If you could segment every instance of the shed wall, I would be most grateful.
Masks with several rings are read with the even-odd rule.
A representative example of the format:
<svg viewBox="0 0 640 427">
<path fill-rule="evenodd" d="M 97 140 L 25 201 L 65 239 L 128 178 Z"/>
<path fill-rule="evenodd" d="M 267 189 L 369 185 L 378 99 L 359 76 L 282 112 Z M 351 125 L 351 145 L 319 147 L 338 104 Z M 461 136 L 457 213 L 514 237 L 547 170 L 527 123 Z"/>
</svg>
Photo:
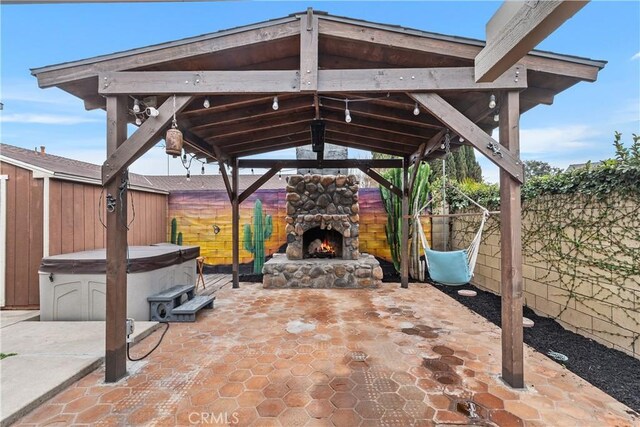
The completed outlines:
<svg viewBox="0 0 640 427">
<path fill-rule="evenodd" d="M 44 179 L 34 178 L 32 171 L 0 161 L 0 174 L 7 175 L 7 213 L 5 258 L 6 262 L 5 279 L 5 308 L 39 308 L 39 282 L 38 269 L 42 259 L 44 242 L 43 213 Z M 104 203 L 99 203 L 102 187 L 95 185 L 54 179 L 50 179 L 49 196 L 49 255 L 104 248 L 106 243 L 106 234 L 98 215 L 99 209 L 104 222 L 105 209 Z M 129 217 L 131 223 L 128 238 L 129 245 L 147 245 L 166 241 L 167 219 L 167 195 L 133 190 L 130 196 Z"/>
</svg>

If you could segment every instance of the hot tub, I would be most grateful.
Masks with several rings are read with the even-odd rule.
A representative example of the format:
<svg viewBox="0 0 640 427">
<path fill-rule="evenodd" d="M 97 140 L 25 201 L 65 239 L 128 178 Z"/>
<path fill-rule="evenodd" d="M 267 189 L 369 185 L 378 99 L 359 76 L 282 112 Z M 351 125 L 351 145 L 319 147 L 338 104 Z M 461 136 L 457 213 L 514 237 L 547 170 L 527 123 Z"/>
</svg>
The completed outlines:
<svg viewBox="0 0 640 427">
<path fill-rule="evenodd" d="M 39 271 L 40 307 L 40 319 L 44 321 L 86 321 L 105 320 L 106 294 L 106 249 L 100 249 L 52 256 L 43 258 Z M 199 246 L 180 246 L 163 244 L 154 246 L 129 246 L 129 265 L 127 277 L 127 316 L 142 321 L 149 320 L 149 304 L 146 298 L 176 285 L 195 284 L 196 274 L 196 259 L 200 251 Z"/>
</svg>

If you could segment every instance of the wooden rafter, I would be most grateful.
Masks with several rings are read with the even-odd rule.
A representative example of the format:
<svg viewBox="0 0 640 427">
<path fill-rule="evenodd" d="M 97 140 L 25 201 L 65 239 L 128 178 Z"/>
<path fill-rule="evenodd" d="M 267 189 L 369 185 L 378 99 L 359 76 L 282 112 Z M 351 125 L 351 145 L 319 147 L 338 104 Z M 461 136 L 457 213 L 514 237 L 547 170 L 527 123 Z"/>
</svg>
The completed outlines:
<svg viewBox="0 0 640 427">
<path fill-rule="evenodd" d="M 422 144 L 418 150 L 418 154 L 414 160 L 409 159 L 409 164 L 413 164 L 413 169 L 409 178 L 408 185 L 409 190 L 409 194 L 412 194 L 415 181 L 419 168 L 423 158 L 424 158 L 427 146 L 426 142 Z"/>
<path fill-rule="evenodd" d="M 389 181 L 374 170 L 368 167 L 364 166 L 357 166 L 360 170 L 372 179 L 377 182 L 381 185 L 386 188 L 392 193 L 398 197 L 402 198 L 402 191 L 399 187 L 394 187 Z"/>
<path fill-rule="evenodd" d="M 240 194 L 238 198 L 240 204 L 245 200 L 265 183 L 279 172 L 282 168 L 279 162 L 276 162 L 270 169 L 253 183 L 249 186 Z"/>
<path fill-rule="evenodd" d="M 125 141 L 113 152 L 109 156 L 102 166 L 102 179 L 103 185 L 107 184 L 147 151 L 151 147 L 156 144 L 171 121 L 174 113 L 173 98 L 169 98 L 158 108 L 159 114 L 157 117 L 150 117 Z M 175 111 L 179 112 L 192 100 L 192 96 L 176 96 L 175 101 Z"/>
<path fill-rule="evenodd" d="M 288 17 L 273 22 L 268 26 L 258 24 L 250 26 L 163 44 L 81 61 L 70 64 L 64 64 L 32 70 L 32 74 L 37 75 L 39 87 L 44 88 L 88 78 L 95 78 L 98 73 L 96 70 L 109 71 L 119 71 L 171 62 L 191 57 L 195 55 L 210 54 L 222 51 L 251 45 L 269 40 L 274 40 L 297 36 L 299 32 L 299 25 L 296 17 Z"/>
<path fill-rule="evenodd" d="M 487 24 L 486 28 L 487 36 L 487 43 L 485 47 L 475 58 L 475 81 L 480 82 L 490 82 L 499 78 L 514 64 L 520 60 L 540 42 L 581 9 L 589 1 L 577 0 L 556 0 L 534 1 L 517 0 L 505 2 Z"/>
<path fill-rule="evenodd" d="M 439 120 L 457 134 L 461 136 L 501 169 L 506 171 L 517 181 L 521 183 L 524 181 L 524 172 L 523 165 L 518 156 L 513 153 L 507 148 L 501 145 L 474 123 L 453 107 L 437 94 L 418 94 L 414 93 L 410 95 Z"/>
</svg>

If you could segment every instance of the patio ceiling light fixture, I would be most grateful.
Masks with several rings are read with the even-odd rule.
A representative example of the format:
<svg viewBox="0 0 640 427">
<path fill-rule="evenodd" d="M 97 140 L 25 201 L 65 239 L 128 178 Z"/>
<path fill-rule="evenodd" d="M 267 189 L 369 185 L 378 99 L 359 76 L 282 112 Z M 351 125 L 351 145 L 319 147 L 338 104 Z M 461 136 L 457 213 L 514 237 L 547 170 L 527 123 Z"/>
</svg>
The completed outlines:
<svg viewBox="0 0 640 427">
<path fill-rule="evenodd" d="M 273 99 L 272 108 L 274 110 L 278 110 L 279 108 L 278 98 L 276 95 Z"/>
<path fill-rule="evenodd" d="M 351 123 L 352 120 L 348 106 L 349 100 L 347 99 L 345 99 L 345 122 L 347 123 Z"/>
</svg>

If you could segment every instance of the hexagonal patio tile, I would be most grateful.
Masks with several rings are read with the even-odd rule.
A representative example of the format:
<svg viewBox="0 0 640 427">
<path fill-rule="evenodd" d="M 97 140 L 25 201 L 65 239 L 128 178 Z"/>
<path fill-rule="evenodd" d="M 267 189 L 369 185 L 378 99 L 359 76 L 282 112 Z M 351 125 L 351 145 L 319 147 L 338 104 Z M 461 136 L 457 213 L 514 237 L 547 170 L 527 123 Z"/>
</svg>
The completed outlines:
<svg viewBox="0 0 640 427">
<path fill-rule="evenodd" d="M 332 415 L 330 419 L 336 427 L 351 427 L 358 426 L 362 420 L 362 419 L 354 410 L 350 409 L 337 409 Z"/>
<path fill-rule="evenodd" d="M 333 412 L 335 408 L 328 400 L 320 399 L 322 400 L 314 400 L 309 403 L 305 408 L 311 417 L 318 418 L 328 418 Z"/>
<path fill-rule="evenodd" d="M 329 383 L 330 387 L 337 391 L 343 392 L 352 390 L 355 387 L 355 383 L 346 377 L 336 377 Z"/>
<path fill-rule="evenodd" d="M 356 397 L 352 394 L 348 392 L 338 392 L 329 400 L 338 408 L 353 408 L 358 401 Z"/>
<path fill-rule="evenodd" d="M 286 407 L 284 403 L 281 399 L 266 399 L 257 406 L 256 409 L 259 415 L 263 417 L 275 417 L 284 411 Z"/>
</svg>

